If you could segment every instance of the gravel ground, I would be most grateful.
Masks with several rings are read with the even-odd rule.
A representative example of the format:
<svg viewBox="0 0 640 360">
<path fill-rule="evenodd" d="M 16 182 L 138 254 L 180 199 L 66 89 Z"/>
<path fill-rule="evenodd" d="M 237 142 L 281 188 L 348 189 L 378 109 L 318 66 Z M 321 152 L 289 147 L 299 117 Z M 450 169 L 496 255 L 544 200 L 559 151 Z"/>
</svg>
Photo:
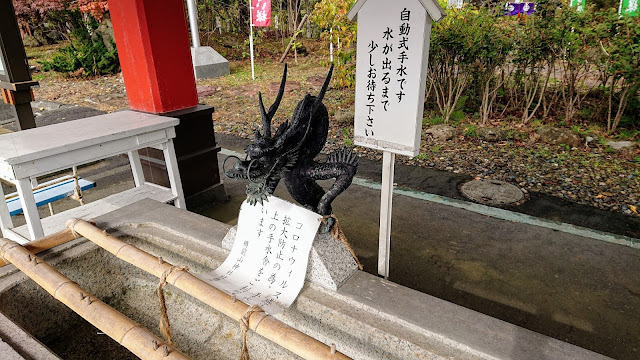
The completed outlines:
<svg viewBox="0 0 640 360">
<path fill-rule="evenodd" d="M 640 216 L 640 165 L 632 160 L 640 158 L 640 146 L 633 151 L 615 152 L 596 141 L 574 148 L 570 148 L 542 143 L 535 137 L 533 128 L 498 124 L 511 129 L 516 135 L 507 141 L 491 142 L 460 134 L 447 141 L 437 141 L 423 135 L 422 153 L 414 159 L 400 156 L 396 159 L 407 164 L 466 174 L 478 178 L 499 179 L 515 184 L 526 192 L 534 191 L 544 193 L 602 209 L 619 212 L 632 216 Z M 198 90 L 201 102 L 215 106 L 214 120 L 216 131 L 251 139 L 255 129 L 259 127 L 260 117 L 257 105 L 257 92 L 262 90 L 267 107 L 277 92 L 281 68 L 275 61 L 267 59 L 257 69 L 257 81 L 252 82 L 245 62 L 231 61 L 232 75 L 223 78 L 198 81 Z M 86 106 L 109 112 L 125 108 L 127 103 L 121 74 L 90 79 L 77 79 L 52 76 L 40 81 L 41 86 L 35 93 L 36 99 Z M 289 116 L 298 101 L 307 93 L 316 93 L 324 79 L 325 66 L 316 59 L 308 64 L 290 65 L 287 89 L 278 114 L 280 121 Z M 333 118 L 334 112 L 352 106 L 353 91 L 331 89 L 324 100 L 332 116 L 332 124 L 325 152 L 352 144 L 352 124 L 336 124 Z M 380 160 L 382 153 L 362 148 L 356 148 L 361 155 L 374 160 Z M 278 119 L 272 124 L 277 127 Z"/>
<path fill-rule="evenodd" d="M 639 216 L 640 206 L 640 165 L 629 160 L 638 154 L 608 152 L 606 147 L 596 144 L 569 149 L 561 146 L 516 140 L 492 142 L 460 135 L 449 141 L 437 141 L 429 139 L 423 135 L 422 153 L 416 159 L 398 155 L 397 160 L 409 165 L 429 167 L 459 174 L 467 174 L 479 179 L 494 179 L 506 181 L 517 185 L 525 192 L 535 191 L 570 200 L 579 203 L 607 210 L 616 211 L 632 216 Z M 216 131 L 246 138 L 252 138 L 254 130 L 259 124 L 233 121 L 220 121 L 215 124 Z M 351 127 L 333 125 L 324 152 L 328 153 L 334 149 L 351 144 Z M 377 151 L 355 147 L 361 155 L 373 160 L 381 160 L 382 154 Z"/>
<path fill-rule="evenodd" d="M 60 103 L 84 106 L 107 112 L 111 112 L 128 107 L 128 103 L 125 92 L 124 83 L 121 74 L 86 79 L 69 78 L 58 76 L 45 79 L 39 81 L 40 87 L 34 91 L 35 100 L 46 100 Z"/>
</svg>

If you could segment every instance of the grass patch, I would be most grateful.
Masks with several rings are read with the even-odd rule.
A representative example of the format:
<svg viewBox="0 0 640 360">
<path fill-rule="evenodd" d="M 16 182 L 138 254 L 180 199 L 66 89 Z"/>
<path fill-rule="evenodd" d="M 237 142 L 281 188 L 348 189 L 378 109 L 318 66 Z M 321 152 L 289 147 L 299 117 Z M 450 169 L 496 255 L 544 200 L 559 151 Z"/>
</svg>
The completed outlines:
<svg viewBox="0 0 640 360">
<path fill-rule="evenodd" d="M 463 135 L 465 136 L 474 138 L 477 137 L 477 129 L 475 125 L 471 124 L 465 127 L 463 131 Z"/>
<path fill-rule="evenodd" d="M 436 125 L 443 124 L 444 121 L 442 116 L 428 116 L 424 118 L 422 122 L 423 126 L 431 126 Z"/>
<path fill-rule="evenodd" d="M 343 138 L 343 144 L 348 147 L 354 146 L 353 145 L 353 139 L 352 141 L 353 135 L 353 128 L 351 127 L 347 127 L 349 128 L 342 128 Z"/>
</svg>

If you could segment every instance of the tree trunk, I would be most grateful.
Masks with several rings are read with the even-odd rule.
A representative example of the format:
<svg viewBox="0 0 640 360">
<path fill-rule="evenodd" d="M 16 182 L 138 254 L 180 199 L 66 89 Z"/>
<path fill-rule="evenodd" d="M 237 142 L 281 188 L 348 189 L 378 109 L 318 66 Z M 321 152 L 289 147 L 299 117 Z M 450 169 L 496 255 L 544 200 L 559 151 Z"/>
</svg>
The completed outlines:
<svg viewBox="0 0 640 360">
<path fill-rule="evenodd" d="M 288 0 L 288 26 L 291 37 L 294 35 L 299 24 L 300 19 L 300 15 L 301 0 Z"/>
</svg>

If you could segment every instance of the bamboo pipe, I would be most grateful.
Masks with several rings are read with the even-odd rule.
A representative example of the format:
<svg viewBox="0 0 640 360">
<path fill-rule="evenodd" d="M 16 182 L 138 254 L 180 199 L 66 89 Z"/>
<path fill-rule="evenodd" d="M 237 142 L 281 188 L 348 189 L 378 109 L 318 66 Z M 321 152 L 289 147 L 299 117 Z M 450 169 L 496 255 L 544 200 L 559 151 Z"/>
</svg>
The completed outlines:
<svg viewBox="0 0 640 360">
<path fill-rule="evenodd" d="M 37 254 L 44 251 L 73 240 L 77 238 L 70 229 L 67 228 L 61 231 L 41 238 L 30 242 L 22 246 L 32 253 Z M 7 264 L 4 260 L 0 258 L 0 267 L 7 265 Z M 91 221 L 89 222 L 95 224 L 95 222 Z"/>
<path fill-rule="evenodd" d="M 189 360 L 189 358 L 172 346 L 164 344 L 163 340 L 156 336 L 148 330 L 93 296 L 48 264 L 17 243 L 6 239 L 0 239 L 0 256 L 14 265 L 43 288 L 56 299 L 60 301 L 100 330 L 143 360 Z"/>
<path fill-rule="evenodd" d="M 351 359 L 345 355 L 315 339 L 285 324 L 271 316 L 267 316 L 263 313 L 253 313 L 249 319 L 249 328 L 269 340 L 306 359 Z M 121 259 L 159 278 L 173 266 L 146 252 L 124 242 L 108 234 L 97 227 L 81 219 L 70 219 L 65 223 L 68 227 Z M 187 271 L 175 269 L 167 277 L 167 282 L 184 291 L 197 299 L 219 311 L 236 321 L 240 321 L 250 306 L 240 301 L 234 301 L 231 296 L 198 278 Z"/>
</svg>

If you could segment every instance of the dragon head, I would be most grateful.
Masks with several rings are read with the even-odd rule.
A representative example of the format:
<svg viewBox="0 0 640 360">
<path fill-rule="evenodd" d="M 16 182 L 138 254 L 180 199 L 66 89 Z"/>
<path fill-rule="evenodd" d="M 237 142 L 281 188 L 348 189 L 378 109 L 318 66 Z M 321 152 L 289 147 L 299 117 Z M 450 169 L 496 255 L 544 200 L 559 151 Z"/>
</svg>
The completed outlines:
<svg viewBox="0 0 640 360">
<path fill-rule="evenodd" d="M 287 65 L 285 64 L 284 70 L 278 94 L 276 99 L 267 112 L 265 109 L 261 93 L 259 93 L 259 103 L 262 119 L 262 127 L 264 134 L 256 129 L 253 143 L 245 147 L 246 156 L 245 160 L 238 160 L 234 165 L 232 169 L 223 171 L 228 178 L 235 178 L 248 180 L 250 184 L 257 182 L 262 182 L 273 165 L 274 161 L 275 143 L 275 137 L 272 137 L 271 130 L 271 122 L 283 97 L 286 83 Z M 260 191 L 253 186 L 251 193 Z M 230 158 L 229 156 L 224 162 Z M 247 192 L 249 196 L 249 188 Z"/>
<path fill-rule="evenodd" d="M 258 202 L 262 203 L 266 199 L 267 193 L 272 193 L 275 189 L 275 185 L 285 171 L 290 170 L 298 159 L 298 151 L 311 127 L 310 120 L 312 115 L 322 104 L 322 99 L 326 91 L 332 74 L 333 65 L 318 97 L 307 95 L 298 105 L 291 122 L 287 121 L 281 124 L 273 135 L 271 127 L 272 120 L 281 102 L 285 89 L 287 73 L 287 65 L 285 64 L 280 86 L 276 99 L 266 112 L 261 93 L 259 91 L 259 104 L 262 120 L 262 133 L 256 129 L 253 143 L 245 147 L 246 158 L 242 160 L 238 159 L 232 168 L 224 171 L 225 175 L 230 178 L 238 178 L 248 180 L 247 191 L 248 200 L 252 205 Z"/>
</svg>

